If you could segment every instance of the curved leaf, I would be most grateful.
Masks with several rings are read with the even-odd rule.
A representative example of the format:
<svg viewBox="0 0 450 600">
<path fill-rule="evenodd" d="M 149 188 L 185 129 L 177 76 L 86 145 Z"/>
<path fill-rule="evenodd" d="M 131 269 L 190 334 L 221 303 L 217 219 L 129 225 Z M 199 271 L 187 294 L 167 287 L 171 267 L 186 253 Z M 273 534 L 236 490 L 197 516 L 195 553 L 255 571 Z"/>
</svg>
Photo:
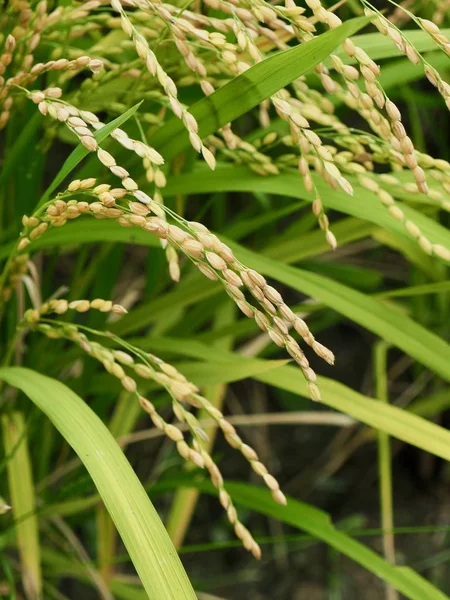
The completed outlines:
<svg viewBox="0 0 450 600">
<path fill-rule="evenodd" d="M 271 495 L 268 491 L 245 484 L 227 482 L 227 488 L 235 502 L 252 510 L 273 518 L 307 532 L 316 538 L 322 540 L 378 576 L 384 581 L 389 583 L 408 598 L 412 600 L 448 600 L 448 596 L 442 592 L 410 568 L 391 565 L 375 552 L 336 528 L 331 521 L 330 515 L 303 502 L 288 497 L 287 506 L 281 507 L 273 502 Z M 201 490 L 210 493 L 215 494 L 213 487 L 206 482 L 197 484 Z"/>
<path fill-rule="evenodd" d="M 191 173 L 171 177 L 165 189 L 165 195 L 214 193 L 232 191 L 262 192 L 305 200 L 310 202 L 314 201 L 314 195 L 305 190 L 299 174 L 295 171 L 264 177 L 256 174 L 248 168 L 222 164 L 213 172 L 205 168 L 201 168 Z M 327 207 L 373 223 L 383 228 L 407 237 L 403 225 L 391 217 L 373 193 L 360 186 L 350 177 L 351 182 L 354 188 L 354 195 L 350 196 L 339 190 L 332 190 L 319 176 L 314 176 L 314 181 L 324 205 Z M 450 248 L 450 232 L 445 228 L 413 208 L 399 203 L 408 218 L 418 225 L 428 239 L 434 243 L 441 244 Z"/>
<path fill-rule="evenodd" d="M 0 368 L 0 379 L 21 390 L 48 416 L 66 440 L 78 454 L 89 472 L 125 544 L 147 593 L 152 600 L 195 600 L 195 594 L 179 558 L 159 517 L 137 477 L 113 437 L 99 417 L 71 390 L 61 383 L 29 369 L 18 367 Z"/>
<path fill-rule="evenodd" d="M 443 428 L 425 419 L 400 408 L 371 399 L 337 382 L 327 378 L 319 377 L 318 382 L 322 392 L 324 404 L 343 412 L 368 425 L 391 435 L 405 442 L 415 446 L 444 459 L 450 461 L 450 432 Z M 258 375 L 257 379 L 266 383 L 302 396 L 307 396 L 306 384 L 302 375 L 295 367 L 286 366 L 274 371 Z"/>
<path fill-rule="evenodd" d="M 48 188 L 40 200 L 38 206 L 42 205 L 49 199 L 51 195 L 62 182 L 90 152 L 80 143 L 73 151 L 66 160 Z M 106 139 L 109 134 L 128 120 L 139 108 L 143 101 L 140 102 L 106 125 L 94 133 L 94 137 L 99 144 Z"/>
<path fill-rule="evenodd" d="M 190 111 L 197 121 L 200 137 L 206 137 L 250 110 L 297 78 L 311 70 L 328 56 L 345 39 L 360 29 L 371 20 L 366 17 L 360 17 L 346 22 L 338 27 L 292 49 L 276 53 L 241 74 L 209 96 L 202 99 L 190 107 Z M 183 123 L 175 117 L 153 136 L 151 142 L 168 160 L 189 146 L 189 138 Z"/>
<path fill-rule="evenodd" d="M 450 381 L 450 346 L 442 339 L 404 314 L 369 296 L 321 275 L 283 264 L 243 248 L 228 240 L 227 243 L 235 250 L 238 257 L 245 264 L 272 278 L 316 299 L 383 338 L 438 374 L 446 381 Z"/>
<path fill-rule="evenodd" d="M 22 412 L 13 412 L 2 415 L 1 419 L 10 496 L 15 525 L 15 530 L 21 565 L 21 572 L 24 589 L 28 598 L 40 598 L 42 591 L 42 580 L 38 520 L 35 512 L 36 508 L 32 469 L 26 423 Z"/>
<path fill-rule="evenodd" d="M 363 34 L 352 37 L 353 43 L 365 50 L 373 60 L 376 60 L 398 56 L 404 56 L 403 52 L 397 48 L 391 39 L 378 32 L 378 33 Z M 428 33 L 420 29 L 414 30 L 403 30 L 402 32 L 418 52 L 425 52 L 432 51 L 437 49 L 437 45 Z M 355 57 L 349 58 L 343 50 L 344 49 L 338 48 L 335 53 L 346 63 L 356 63 Z M 442 33 L 447 37 L 450 37 L 450 29 L 442 29 Z M 421 66 L 416 66 L 417 69 L 421 70 Z"/>
<path fill-rule="evenodd" d="M 405 442 L 450 461 L 450 435 L 449 431 L 412 413 L 389 404 L 385 404 L 361 394 L 340 383 L 324 377 L 318 377 L 323 399 L 322 403 L 343 412 L 368 425 L 385 432 Z M 230 351 L 220 350 L 196 340 L 187 340 L 180 338 L 155 338 L 149 337 L 141 344 L 148 350 L 159 352 L 167 352 L 204 361 L 204 368 L 200 369 L 194 364 L 178 365 L 183 372 L 200 386 L 208 382 L 207 376 L 203 381 L 204 374 L 208 372 L 208 365 L 215 365 L 221 360 L 224 368 L 229 364 L 235 364 L 238 355 L 242 363 L 253 360 Z M 298 367 L 282 365 L 275 369 L 254 373 L 253 378 L 278 388 L 301 396 L 308 397 L 306 382 Z"/>
<path fill-rule="evenodd" d="M 138 228 L 123 228 L 113 220 L 98 220 L 90 218 L 82 219 L 68 223 L 62 228 L 51 228 L 40 238 L 32 243 L 29 247 L 34 250 L 50 248 L 57 246 L 65 246 L 76 245 L 86 243 L 109 242 L 117 242 L 154 247 L 159 245 L 158 239 L 150 233 Z M 7 257 L 15 244 L 5 244 L 0 247 L 0 259 Z"/>
</svg>

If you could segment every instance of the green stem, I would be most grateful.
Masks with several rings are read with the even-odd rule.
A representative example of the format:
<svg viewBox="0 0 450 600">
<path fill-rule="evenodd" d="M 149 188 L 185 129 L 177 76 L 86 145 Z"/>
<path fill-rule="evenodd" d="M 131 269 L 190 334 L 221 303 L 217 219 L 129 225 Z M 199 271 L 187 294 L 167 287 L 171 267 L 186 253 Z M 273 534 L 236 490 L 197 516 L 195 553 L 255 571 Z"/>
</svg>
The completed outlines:
<svg viewBox="0 0 450 600">
<path fill-rule="evenodd" d="M 378 433 L 378 455 L 379 485 L 381 516 L 381 525 L 383 532 L 383 549 L 386 560 L 395 565 L 395 547 L 394 536 L 392 532 L 394 528 L 393 507 L 392 472 L 392 461 L 390 443 L 390 438 L 388 434 L 380 430 Z M 379 401 L 389 403 L 388 392 L 387 357 L 389 346 L 386 342 L 380 341 L 375 345 L 373 358 L 375 374 L 376 395 Z M 386 584 L 386 600 L 398 600 L 398 593 L 390 584 Z"/>
<path fill-rule="evenodd" d="M 15 348 L 19 338 L 20 332 L 19 328 L 17 328 L 9 344 L 6 352 L 5 357 L 2 363 L 2 366 L 6 367 L 11 364 Z M 4 404 L 5 400 L 4 396 L 1 393 L 5 385 L 5 381 L 0 381 L 0 408 Z"/>
</svg>

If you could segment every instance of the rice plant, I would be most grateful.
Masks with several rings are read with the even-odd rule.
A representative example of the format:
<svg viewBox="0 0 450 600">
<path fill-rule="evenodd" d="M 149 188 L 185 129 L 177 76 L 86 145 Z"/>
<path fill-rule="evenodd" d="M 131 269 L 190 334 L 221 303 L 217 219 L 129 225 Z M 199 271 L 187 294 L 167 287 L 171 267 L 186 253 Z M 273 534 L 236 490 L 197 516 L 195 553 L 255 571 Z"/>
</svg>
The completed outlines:
<svg viewBox="0 0 450 600">
<path fill-rule="evenodd" d="M 450 168 L 448 160 L 450 20 L 449 3 L 351 0 L 333 5 L 319 1 L 210 0 L 171 4 L 146 0 L 33 1 L 0 1 L 0 405 L 1 409 L 0 594 L 6 598 L 209 598 L 228 593 L 234 598 L 294 598 L 287 574 L 277 582 L 264 567 L 265 556 L 291 555 L 258 513 L 305 533 L 379 577 L 379 592 L 385 598 L 444 599 L 450 591 L 450 580 L 430 567 L 426 574 L 399 566 L 395 532 L 396 439 L 420 449 L 427 460 L 450 459 L 450 435 L 444 426 L 450 377 L 448 336 Z M 341 470 L 368 441 L 377 448 L 381 552 L 333 523 L 323 510 L 300 500 L 327 481 L 338 484 Z M 223 582 L 225 566 L 212 573 L 196 560 L 179 558 L 196 518 L 195 551 L 217 551 L 238 542 L 239 573 L 251 568 L 255 581 Z M 239 426 L 282 425 L 301 432 L 313 425 L 319 450 L 307 459 L 294 431 L 286 448 L 280 438 L 241 432 Z M 345 576 L 335 590 L 331 581 L 322 588 L 332 598 L 363 598 L 367 584 L 356 587 Z M 201 493 L 216 495 L 221 512 L 202 498 L 212 515 L 196 510 Z M 235 476 L 249 480 L 247 462 L 256 485 L 229 481 Z M 328 509 L 325 485 L 319 505 Z M 235 414 L 242 401 L 248 414 Z"/>
</svg>

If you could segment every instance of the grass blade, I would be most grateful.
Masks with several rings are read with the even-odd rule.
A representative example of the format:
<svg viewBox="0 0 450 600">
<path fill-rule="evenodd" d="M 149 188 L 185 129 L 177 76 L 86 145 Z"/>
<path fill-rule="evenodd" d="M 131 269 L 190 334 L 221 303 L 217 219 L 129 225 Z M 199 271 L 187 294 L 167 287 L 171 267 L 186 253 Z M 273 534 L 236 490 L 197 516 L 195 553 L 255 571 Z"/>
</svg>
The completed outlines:
<svg viewBox="0 0 450 600">
<path fill-rule="evenodd" d="M 73 151 L 67 159 L 54 179 L 40 200 L 38 206 L 43 204 L 50 199 L 51 195 L 62 182 L 90 152 L 80 143 Z M 94 137 L 99 144 L 106 139 L 111 132 L 126 122 L 139 108 L 143 101 L 141 101 L 118 117 L 94 133 Z"/>
<path fill-rule="evenodd" d="M 330 515 L 305 503 L 289 498 L 287 506 L 280 507 L 274 503 L 269 492 L 246 484 L 234 483 L 227 483 L 227 488 L 235 502 L 251 510 L 279 520 L 308 533 L 321 540 L 363 566 L 412 600 L 448 600 L 448 596 L 439 590 L 413 570 L 407 567 L 399 567 L 391 565 L 376 553 L 348 535 L 337 530 L 331 520 Z M 209 482 L 199 484 L 200 489 L 209 493 L 215 493 Z"/>
<path fill-rule="evenodd" d="M 450 432 L 439 426 L 407 411 L 386 403 L 382 403 L 361 394 L 340 383 L 324 377 L 319 377 L 319 384 L 322 391 L 323 403 L 349 415 L 361 422 L 391 435 L 396 438 L 450 461 Z M 177 354 L 205 361 L 202 370 L 197 363 L 179 365 L 180 369 L 190 378 L 194 378 L 198 385 L 205 385 L 208 381 L 208 364 L 217 364 L 221 359 L 225 369 L 229 362 L 234 363 L 238 355 L 242 363 L 253 359 L 223 350 L 217 351 L 213 345 L 180 338 L 147 338 L 146 349 L 160 353 L 168 352 L 173 353 L 175 348 Z M 278 368 L 254 374 L 253 378 L 278 388 L 304 397 L 308 397 L 305 379 L 297 366 L 279 366 Z M 205 381 L 201 375 L 205 374 Z"/>
<path fill-rule="evenodd" d="M 42 587 L 38 522 L 35 512 L 35 495 L 26 426 L 22 413 L 18 412 L 4 414 L 1 419 L 7 468 L 10 496 L 10 501 L 14 518 L 21 565 L 22 579 L 26 597 L 32 600 L 41 597 Z"/>
<path fill-rule="evenodd" d="M 7 182 L 10 176 L 14 171 L 17 165 L 21 162 L 23 154 L 33 138 L 36 134 L 42 122 L 42 116 L 40 113 L 36 113 L 26 124 L 23 128 L 19 136 L 12 147 L 8 152 L 0 173 L 0 188 Z"/>
<path fill-rule="evenodd" d="M 66 440 L 78 454 L 91 476 L 122 538 L 147 593 L 152 600 L 195 600 L 196 596 L 174 548 L 155 510 L 142 486 L 124 455 L 106 427 L 96 414 L 71 390 L 61 383 L 29 369 L 18 367 L 0 368 L 0 379 L 21 390 L 48 416 Z"/>
<path fill-rule="evenodd" d="M 189 110 L 198 122 L 200 137 L 206 137 L 250 110 L 288 84 L 309 71 L 326 58 L 340 43 L 370 22 L 367 17 L 361 17 L 346 22 L 338 27 L 292 49 L 280 52 L 255 65 L 210 95 L 191 106 Z M 168 160 L 189 146 L 189 139 L 183 124 L 177 119 L 173 119 L 152 138 L 152 143 Z"/>
<path fill-rule="evenodd" d="M 322 390 L 323 404 L 341 411 L 374 428 L 385 432 L 396 438 L 450 461 L 450 432 L 442 427 L 400 408 L 374 400 L 330 379 L 319 377 L 318 383 Z M 286 366 L 274 371 L 258 375 L 257 379 L 281 389 L 307 397 L 307 392 L 305 383 L 301 373 L 295 368 L 290 366 Z"/>
<path fill-rule="evenodd" d="M 170 177 L 165 191 L 166 195 L 214 193 L 232 191 L 262 192 L 310 201 L 314 200 L 314 194 L 306 192 L 298 172 L 281 173 L 275 176 L 260 176 L 245 167 L 238 167 L 223 164 L 218 166 L 214 172 L 202 167 L 193 173 Z M 374 223 L 382 228 L 407 237 L 403 225 L 391 217 L 388 212 L 380 203 L 374 194 L 359 185 L 353 179 L 349 178 L 354 188 L 354 195 L 350 196 L 342 191 L 332 189 L 317 176 L 313 179 L 324 205 L 328 208 Z M 428 239 L 433 242 L 450 248 L 450 232 L 438 223 L 409 206 L 398 203 L 408 218 L 418 225 Z"/>
<path fill-rule="evenodd" d="M 354 36 L 352 39 L 353 43 L 363 49 L 370 55 L 373 60 L 377 60 L 399 56 L 404 56 L 403 52 L 395 46 L 391 39 L 380 33 L 371 33 Z M 406 30 L 403 32 L 405 36 L 410 42 L 417 52 L 426 52 L 436 50 L 436 44 L 432 38 L 427 32 L 418 29 L 416 30 Z M 356 61 L 354 57 L 349 58 L 341 48 L 338 48 L 335 53 L 347 64 L 354 64 Z M 443 35 L 450 38 L 450 29 L 441 29 Z M 415 67 L 420 71 L 420 67 Z"/>
<path fill-rule="evenodd" d="M 286 265 L 237 246 L 234 242 L 228 241 L 242 262 L 268 276 L 316 299 L 381 337 L 425 365 L 444 379 L 450 382 L 450 373 L 448 367 L 450 363 L 450 347 L 447 342 L 399 311 L 393 310 L 381 302 L 369 296 L 321 275 Z"/>
</svg>

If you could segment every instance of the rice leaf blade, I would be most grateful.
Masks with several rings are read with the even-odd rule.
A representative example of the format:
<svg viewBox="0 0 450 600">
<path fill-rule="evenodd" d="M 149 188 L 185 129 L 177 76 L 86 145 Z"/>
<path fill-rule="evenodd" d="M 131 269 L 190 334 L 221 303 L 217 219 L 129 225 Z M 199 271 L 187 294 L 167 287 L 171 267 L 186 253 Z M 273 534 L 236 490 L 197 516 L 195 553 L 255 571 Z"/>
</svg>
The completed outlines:
<svg viewBox="0 0 450 600">
<path fill-rule="evenodd" d="M 370 22 L 368 17 L 361 17 L 347 21 L 338 27 L 292 49 L 277 53 L 252 67 L 225 85 L 209 96 L 202 99 L 190 107 L 190 111 L 197 121 L 200 137 L 206 137 L 250 110 L 288 84 L 308 72 L 327 57 L 340 43 Z M 152 143 L 168 160 L 189 146 L 189 139 L 182 122 L 177 119 L 173 119 L 152 137 Z"/>
<path fill-rule="evenodd" d="M 51 183 L 37 205 L 40 206 L 46 202 L 57 188 L 64 180 L 89 153 L 89 152 L 80 142 L 63 164 L 60 170 Z M 94 137 L 99 144 L 107 138 L 111 132 L 122 125 L 136 113 L 143 101 L 141 101 L 135 105 L 118 117 L 94 133 Z"/>
<path fill-rule="evenodd" d="M 35 495 L 28 439 L 27 428 L 23 414 L 19 412 L 5 413 L 1 419 L 8 478 L 10 497 L 14 519 L 21 566 L 22 579 L 26 597 L 30 599 L 39 598 L 42 592 L 42 580 L 38 523 L 36 512 Z"/>
<path fill-rule="evenodd" d="M 60 382 L 26 368 L 18 367 L 5 367 L 0 369 L 0 379 L 21 390 L 51 419 L 55 426 L 80 457 L 91 476 L 126 546 L 148 596 L 154 600 L 195 600 L 196 596 L 174 548 L 157 513 L 127 460 L 107 428 L 95 413 L 71 390 Z"/>
</svg>

